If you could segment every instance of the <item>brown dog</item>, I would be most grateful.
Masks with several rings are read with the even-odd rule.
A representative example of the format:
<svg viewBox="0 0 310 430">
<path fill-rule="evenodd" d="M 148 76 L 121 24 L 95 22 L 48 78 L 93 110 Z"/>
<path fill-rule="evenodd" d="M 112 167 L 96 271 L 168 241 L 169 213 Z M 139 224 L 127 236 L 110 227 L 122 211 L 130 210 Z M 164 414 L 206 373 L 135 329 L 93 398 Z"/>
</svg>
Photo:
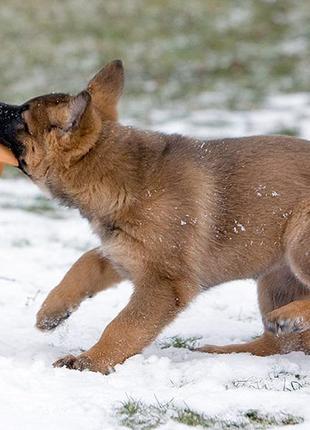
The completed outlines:
<svg viewBox="0 0 310 430">
<path fill-rule="evenodd" d="M 58 360 L 55 365 L 78 369 L 88 369 L 105 373 L 149 344 L 200 291 L 233 279 L 252 278 L 257 280 L 260 307 L 266 330 L 262 338 L 246 344 L 222 347 L 204 346 L 199 351 L 223 353 L 230 352 L 248 352 L 259 355 L 285 353 L 293 350 L 310 351 L 310 146 L 308 141 L 290 137 L 263 136 L 213 141 L 200 141 L 178 135 L 167 135 L 122 126 L 117 121 L 117 103 L 123 89 L 123 69 L 121 61 L 114 61 L 99 72 L 90 82 L 87 88 L 76 96 L 55 94 L 38 97 L 16 108 L 8 130 L 0 127 L 0 137 L 12 150 L 19 162 L 19 167 L 36 183 L 65 205 L 76 208 L 86 217 L 101 240 L 102 246 L 85 254 L 71 269 L 60 284 L 49 294 L 37 316 L 37 327 L 43 330 L 52 329 L 78 307 L 82 300 L 112 286 L 124 278 L 132 280 L 135 288 L 128 305 L 105 329 L 99 341 L 88 351 L 76 357 L 70 355 Z"/>
</svg>

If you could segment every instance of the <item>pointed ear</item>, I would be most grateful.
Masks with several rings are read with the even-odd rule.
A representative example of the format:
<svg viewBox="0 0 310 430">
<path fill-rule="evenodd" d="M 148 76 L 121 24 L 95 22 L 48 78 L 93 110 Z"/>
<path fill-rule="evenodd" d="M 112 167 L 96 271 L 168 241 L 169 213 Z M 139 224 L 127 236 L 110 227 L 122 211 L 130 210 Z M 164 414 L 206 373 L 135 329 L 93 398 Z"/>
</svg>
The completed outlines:
<svg viewBox="0 0 310 430">
<path fill-rule="evenodd" d="M 78 127 L 80 124 L 86 110 L 90 102 L 91 98 L 90 94 L 84 90 L 70 100 L 68 107 L 68 117 L 64 127 L 64 131 L 68 132 Z"/>
<path fill-rule="evenodd" d="M 102 119 L 116 121 L 117 119 L 117 104 L 122 92 L 124 84 L 124 72 L 122 60 L 115 60 L 104 67 L 91 79 L 88 85 L 87 90 L 90 94 L 95 107 L 100 111 Z"/>
</svg>

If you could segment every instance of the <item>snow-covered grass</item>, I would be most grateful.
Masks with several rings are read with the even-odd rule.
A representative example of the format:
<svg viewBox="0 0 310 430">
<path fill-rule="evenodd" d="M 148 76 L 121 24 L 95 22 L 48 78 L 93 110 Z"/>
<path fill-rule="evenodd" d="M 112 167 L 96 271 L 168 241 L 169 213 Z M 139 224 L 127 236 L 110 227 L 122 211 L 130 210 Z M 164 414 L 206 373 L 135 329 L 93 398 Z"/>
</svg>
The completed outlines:
<svg viewBox="0 0 310 430">
<path fill-rule="evenodd" d="M 158 402 L 150 405 L 146 405 L 133 399 L 129 399 L 122 404 L 120 408 L 116 409 L 116 413 L 120 416 L 122 424 L 132 430 L 148 430 L 156 428 L 170 421 L 171 427 L 173 422 L 183 424 L 188 427 L 196 427 L 220 430 L 242 429 L 247 430 L 261 429 L 273 427 L 291 426 L 299 424 L 303 422 L 303 418 L 285 412 L 281 412 L 276 414 L 266 414 L 254 409 L 250 409 L 244 412 L 241 412 L 234 417 L 229 416 L 217 417 L 210 417 L 202 413 L 197 412 L 187 407 L 177 407 L 171 402 L 163 404 Z"/>
<path fill-rule="evenodd" d="M 97 245 L 99 241 L 92 234 L 86 221 L 81 219 L 77 212 L 61 208 L 44 198 L 39 190 L 27 180 L 18 178 L 0 179 L 1 270 L 0 275 L 0 428 L 7 430 L 68 430 L 119 430 L 128 428 L 138 430 L 157 428 L 161 430 L 179 430 L 195 427 L 217 429 L 243 429 L 284 428 L 310 429 L 310 359 L 301 353 L 261 358 L 244 354 L 222 356 L 190 351 L 193 346 L 208 343 L 222 344 L 248 341 L 262 332 L 254 281 L 234 282 L 221 286 L 203 294 L 166 329 L 155 342 L 142 352 L 116 367 L 115 372 L 107 376 L 93 373 L 52 368 L 52 362 L 66 353 L 77 353 L 90 347 L 98 338 L 104 328 L 126 304 L 132 291 L 132 286 L 128 281 L 87 301 L 60 327 L 51 333 L 43 334 L 34 328 L 35 315 L 49 290 L 57 284 L 73 262 L 85 251 Z M 158 112 L 153 113 L 160 129 L 174 131 L 189 131 L 197 135 L 232 135 L 274 131 L 281 127 L 297 127 L 304 137 L 310 137 L 309 118 L 309 95 L 276 98 L 260 111 L 247 113 L 222 111 L 217 114 L 211 111 L 193 111 L 192 116 L 172 123 L 161 118 Z M 223 126 L 210 125 L 210 118 L 224 120 Z"/>
<path fill-rule="evenodd" d="M 292 0 L 249 0 L 244 2 L 228 0 L 192 0 L 190 8 L 187 1 L 173 0 L 40 0 L 12 0 L 1 2 L 0 26 L 1 32 L 0 82 L 1 100 L 18 103 L 40 93 L 55 91 L 77 91 L 81 89 L 82 82 L 106 62 L 116 58 L 123 58 L 126 66 L 126 94 L 136 102 L 138 97 L 148 94 L 148 109 L 155 104 L 161 106 L 168 101 L 177 100 L 179 105 L 187 105 L 189 98 L 207 91 L 215 91 L 225 97 L 225 107 L 256 106 L 269 94 L 277 91 L 286 92 L 307 91 L 309 87 L 309 57 L 310 41 L 308 27 L 310 15 L 310 5 L 308 1 Z"/>
</svg>

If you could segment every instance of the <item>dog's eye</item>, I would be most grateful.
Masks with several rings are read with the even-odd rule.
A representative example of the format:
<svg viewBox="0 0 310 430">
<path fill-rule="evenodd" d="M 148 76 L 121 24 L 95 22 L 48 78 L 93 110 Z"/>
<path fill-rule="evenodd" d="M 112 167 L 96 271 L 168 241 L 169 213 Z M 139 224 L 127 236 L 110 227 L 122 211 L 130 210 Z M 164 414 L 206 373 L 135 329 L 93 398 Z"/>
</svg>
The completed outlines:
<svg viewBox="0 0 310 430">
<path fill-rule="evenodd" d="M 50 132 L 55 129 L 59 129 L 60 127 L 56 124 L 49 124 L 48 128 L 48 132 Z"/>
<path fill-rule="evenodd" d="M 24 122 L 18 122 L 20 123 L 16 124 L 16 132 L 28 132 L 28 128 L 26 123 Z"/>
<path fill-rule="evenodd" d="M 17 131 L 26 133 L 31 135 L 31 133 L 27 123 L 25 122 L 21 123 L 20 123 L 18 127 Z"/>
</svg>

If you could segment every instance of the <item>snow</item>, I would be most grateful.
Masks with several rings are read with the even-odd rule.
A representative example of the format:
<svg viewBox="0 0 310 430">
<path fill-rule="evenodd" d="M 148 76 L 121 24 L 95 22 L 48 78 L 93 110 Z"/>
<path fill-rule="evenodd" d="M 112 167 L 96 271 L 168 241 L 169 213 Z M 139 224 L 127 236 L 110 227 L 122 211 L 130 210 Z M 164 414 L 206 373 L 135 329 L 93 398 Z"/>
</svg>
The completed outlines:
<svg viewBox="0 0 310 430">
<path fill-rule="evenodd" d="M 160 110 L 154 109 L 148 112 L 148 124 L 153 128 L 168 133 L 181 133 L 198 137 L 199 138 L 217 138 L 234 137 L 250 135 L 277 134 L 287 134 L 289 131 L 305 138 L 310 138 L 310 97 L 309 93 L 285 94 L 274 94 L 269 96 L 261 109 L 251 110 L 238 110 L 232 111 L 208 106 L 208 100 L 213 107 L 216 102 L 216 95 L 213 93 L 206 93 L 201 95 L 201 105 L 206 106 L 202 109 L 194 110 L 189 113 L 190 107 L 187 105 L 179 106 L 173 110 Z M 138 122 L 133 118 L 128 118 L 128 123 L 142 127 L 141 120 Z"/>
<path fill-rule="evenodd" d="M 148 404 L 171 401 L 181 407 L 186 406 L 210 416 L 236 416 L 242 411 L 253 409 L 273 414 L 284 412 L 304 417 L 305 423 L 287 428 L 310 429 L 310 360 L 302 353 L 291 353 L 287 355 L 262 358 L 245 354 L 221 356 L 192 352 L 184 348 L 161 348 L 172 336 L 201 337 L 198 344 L 211 343 L 218 344 L 244 342 L 261 333 L 262 329 L 257 302 L 254 281 L 232 282 L 202 294 L 165 330 L 156 341 L 142 352 L 116 367 L 115 372 L 107 376 L 86 371 L 82 373 L 61 368 L 54 369 L 51 363 L 68 352 L 75 354 L 90 347 L 98 338 L 104 328 L 126 304 L 132 291 L 132 284 L 125 282 L 84 302 L 77 311 L 61 326 L 53 332 L 44 334 L 34 327 L 36 313 L 46 295 L 61 279 L 70 266 L 82 253 L 98 244 L 86 221 L 81 219 L 77 212 L 60 208 L 53 204 L 47 207 L 40 191 L 26 179 L 0 179 L 1 270 L 0 277 L 0 427 L 6 430 L 50 430 L 64 430 L 73 428 L 77 430 L 118 430 L 122 428 L 115 410 L 126 399 L 133 398 Z M 285 110 L 278 98 L 270 108 L 274 114 L 270 116 L 269 107 L 265 112 L 230 113 L 232 128 L 217 126 L 217 135 L 249 134 L 259 131 L 272 130 L 282 117 L 284 125 L 293 124 L 300 115 L 298 100 L 307 104 L 310 100 L 304 96 L 291 98 L 287 96 L 284 101 L 291 111 Z M 216 134 L 202 119 L 202 111 L 193 114 L 197 127 L 193 125 L 192 118 L 187 122 L 160 123 L 158 128 L 175 132 L 184 132 L 207 136 Z M 170 421 L 160 429 L 184 429 L 190 427 Z M 303 112 L 302 128 L 310 138 L 309 120 Z M 236 219 L 236 227 L 241 233 L 244 228 Z M 222 112 L 219 117 L 224 120 L 226 114 Z"/>
</svg>

